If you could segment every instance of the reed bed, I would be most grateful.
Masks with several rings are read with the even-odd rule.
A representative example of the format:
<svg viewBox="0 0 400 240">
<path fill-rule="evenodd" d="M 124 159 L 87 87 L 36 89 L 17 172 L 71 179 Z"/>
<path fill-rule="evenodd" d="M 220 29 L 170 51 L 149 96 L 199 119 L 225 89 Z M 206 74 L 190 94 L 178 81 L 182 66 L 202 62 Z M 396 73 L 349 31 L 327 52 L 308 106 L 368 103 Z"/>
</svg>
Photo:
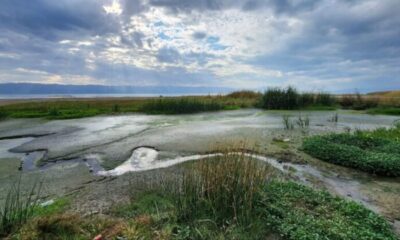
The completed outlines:
<svg viewBox="0 0 400 240">
<path fill-rule="evenodd" d="M 245 151 L 241 151 L 233 154 L 226 153 L 212 158 L 196 162 L 190 167 L 190 171 L 185 172 L 182 176 L 182 181 L 177 185 L 173 185 L 172 191 L 176 197 L 179 216 L 182 220 L 189 220 L 201 215 L 212 216 L 214 221 L 218 224 L 223 224 L 225 220 L 231 219 L 243 223 L 248 223 L 251 219 L 254 212 L 254 205 L 259 193 L 266 182 L 271 173 L 270 167 L 266 164 L 253 159 L 249 158 Z"/>
</svg>

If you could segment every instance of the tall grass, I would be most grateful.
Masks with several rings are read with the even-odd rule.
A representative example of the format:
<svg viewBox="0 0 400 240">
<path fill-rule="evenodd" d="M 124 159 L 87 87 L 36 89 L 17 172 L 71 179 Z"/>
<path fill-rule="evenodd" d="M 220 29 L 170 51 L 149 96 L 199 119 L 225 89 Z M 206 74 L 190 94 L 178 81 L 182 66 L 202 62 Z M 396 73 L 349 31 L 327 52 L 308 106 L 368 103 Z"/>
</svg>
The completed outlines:
<svg viewBox="0 0 400 240">
<path fill-rule="evenodd" d="M 0 109 L 0 120 L 6 119 L 5 118 L 9 115 L 2 109 Z"/>
<path fill-rule="evenodd" d="M 266 182 L 271 173 L 271 169 L 266 164 L 250 158 L 245 151 L 236 153 L 226 153 L 222 155 L 208 159 L 196 162 L 191 166 L 190 171 L 183 173 L 181 181 L 177 184 L 171 184 L 172 189 L 167 188 L 169 192 L 173 192 L 175 197 L 178 215 L 181 221 L 191 221 L 197 218 L 208 217 L 212 216 L 212 221 L 221 226 L 228 221 L 234 221 L 239 224 L 248 224 L 254 216 L 254 205 L 257 200 L 258 194 Z"/>
<path fill-rule="evenodd" d="M 336 105 L 336 99 L 330 94 L 322 92 L 316 94 L 314 93 L 299 93 L 296 89 L 292 87 L 286 88 L 271 88 L 266 91 L 263 96 L 261 106 L 266 109 L 274 109 L 281 110 L 279 109 L 290 110 L 311 107 L 330 107 Z"/>
<path fill-rule="evenodd" d="M 379 103 L 379 99 L 372 97 L 363 97 L 360 93 L 356 93 L 354 94 L 350 94 L 344 95 L 339 98 L 339 103 L 343 108 L 348 109 L 360 110 L 364 110 L 377 107 Z"/>
<path fill-rule="evenodd" d="M 153 114 L 181 114 L 203 112 L 208 111 L 212 111 L 223 110 L 224 106 L 215 101 L 200 100 L 193 98 L 161 98 L 154 100 L 150 101 L 144 104 L 140 109 L 143 112 Z"/>
<path fill-rule="evenodd" d="M 3 204 L 0 209 L 0 236 L 7 236 L 11 232 L 24 223 L 33 215 L 34 209 L 38 206 L 40 193 L 41 192 L 42 184 L 41 182 L 35 182 L 32 186 L 27 194 L 24 194 L 21 188 L 21 177 L 17 182 L 12 185 L 8 191 L 6 198 Z"/>
<path fill-rule="evenodd" d="M 227 94 L 226 96 L 230 98 L 243 99 L 249 98 L 252 99 L 257 99 L 262 97 L 262 95 L 261 93 L 248 90 L 243 90 L 241 91 L 237 91 Z"/>
</svg>

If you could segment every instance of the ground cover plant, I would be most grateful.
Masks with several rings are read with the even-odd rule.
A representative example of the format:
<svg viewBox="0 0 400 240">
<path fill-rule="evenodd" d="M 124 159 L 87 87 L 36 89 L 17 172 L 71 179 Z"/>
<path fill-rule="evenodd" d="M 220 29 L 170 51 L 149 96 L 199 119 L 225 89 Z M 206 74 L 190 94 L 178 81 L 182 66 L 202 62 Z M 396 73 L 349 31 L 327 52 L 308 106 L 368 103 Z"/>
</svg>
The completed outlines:
<svg viewBox="0 0 400 240">
<path fill-rule="evenodd" d="M 305 139 L 302 147 L 304 151 L 312 156 L 325 161 L 340 165 L 357 169 L 378 175 L 395 177 L 400 176 L 400 124 L 396 124 L 394 128 L 388 129 L 383 128 L 372 131 L 357 131 L 353 133 L 330 134 L 322 136 L 315 136 Z"/>
</svg>

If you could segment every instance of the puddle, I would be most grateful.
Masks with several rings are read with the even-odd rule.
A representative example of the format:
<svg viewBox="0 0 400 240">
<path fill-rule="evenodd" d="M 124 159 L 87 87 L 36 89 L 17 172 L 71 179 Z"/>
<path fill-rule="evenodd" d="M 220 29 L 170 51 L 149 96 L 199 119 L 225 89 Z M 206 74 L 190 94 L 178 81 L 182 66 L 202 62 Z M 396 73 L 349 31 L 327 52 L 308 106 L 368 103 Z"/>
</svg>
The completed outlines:
<svg viewBox="0 0 400 240">
<path fill-rule="evenodd" d="M 21 169 L 19 170 L 28 171 L 32 171 L 37 169 L 37 164 L 38 162 L 46 157 L 47 151 L 43 151 L 45 150 L 41 151 L 36 151 L 24 154 L 26 155 L 21 158 Z"/>
</svg>

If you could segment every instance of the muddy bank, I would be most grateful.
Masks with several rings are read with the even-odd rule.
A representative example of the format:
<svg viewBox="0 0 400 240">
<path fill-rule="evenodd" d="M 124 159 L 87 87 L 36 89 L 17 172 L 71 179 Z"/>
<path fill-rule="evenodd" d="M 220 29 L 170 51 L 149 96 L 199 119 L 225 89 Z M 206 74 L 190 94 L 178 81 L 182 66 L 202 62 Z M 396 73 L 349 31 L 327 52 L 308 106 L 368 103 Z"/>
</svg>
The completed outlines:
<svg viewBox="0 0 400 240">
<path fill-rule="evenodd" d="M 250 157 L 267 162 L 291 177 L 305 184 L 327 189 L 336 194 L 355 200 L 393 220 L 400 219 L 400 209 L 394 204 L 400 202 L 400 179 L 378 178 L 370 175 L 325 163 L 312 158 L 298 150 L 302 138 L 308 135 L 362 129 L 374 129 L 378 127 L 390 127 L 397 117 L 356 114 L 346 111 L 339 111 L 339 121 L 336 123 L 329 121 L 336 112 L 266 112 L 258 110 L 241 110 L 236 111 L 175 116 L 151 116 L 136 114 L 110 117 L 106 116 L 81 119 L 53 121 L 34 119 L 5 121 L 0 124 L 0 190 L 4 190 L 22 171 L 28 182 L 40 177 L 46 181 L 46 194 L 56 196 L 67 194 L 78 194 L 77 201 L 89 211 L 100 211 L 116 201 L 123 199 L 128 193 L 126 188 L 129 182 L 135 182 L 139 177 L 150 178 L 180 170 L 178 163 L 197 160 L 210 156 L 208 152 L 230 144 L 252 146 L 257 153 Z M 311 124 L 307 129 L 284 130 L 281 117 L 286 114 L 291 114 L 294 121 L 298 115 L 309 116 Z"/>
</svg>

